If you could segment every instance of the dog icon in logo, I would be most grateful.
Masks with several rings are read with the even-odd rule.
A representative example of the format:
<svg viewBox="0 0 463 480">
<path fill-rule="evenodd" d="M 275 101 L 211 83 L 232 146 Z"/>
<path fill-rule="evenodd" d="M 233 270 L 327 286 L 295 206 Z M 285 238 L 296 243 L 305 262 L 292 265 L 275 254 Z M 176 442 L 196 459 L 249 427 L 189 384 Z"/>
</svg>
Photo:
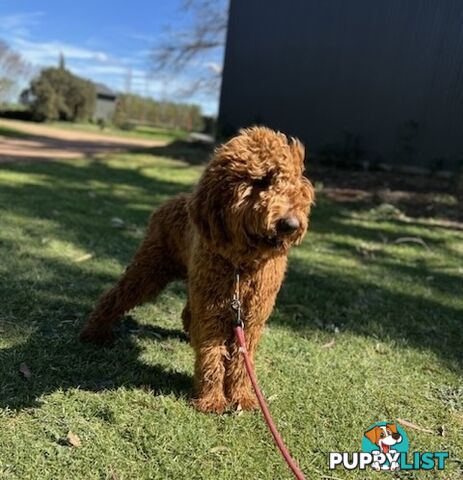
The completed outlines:
<svg viewBox="0 0 463 480">
<path fill-rule="evenodd" d="M 396 424 L 392 423 L 388 423 L 382 426 L 377 425 L 365 432 L 365 437 L 380 448 L 371 452 L 374 454 L 378 453 L 389 454 L 387 453 L 393 454 L 397 451 L 391 447 L 402 442 L 402 435 L 398 432 Z M 383 467 L 382 469 L 398 470 L 400 467 L 398 462 L 393 461 L 387 468 Z M 372 467 L 377 471 L 381 470 L 380 462 L 373 462 Z"/>
</svg>

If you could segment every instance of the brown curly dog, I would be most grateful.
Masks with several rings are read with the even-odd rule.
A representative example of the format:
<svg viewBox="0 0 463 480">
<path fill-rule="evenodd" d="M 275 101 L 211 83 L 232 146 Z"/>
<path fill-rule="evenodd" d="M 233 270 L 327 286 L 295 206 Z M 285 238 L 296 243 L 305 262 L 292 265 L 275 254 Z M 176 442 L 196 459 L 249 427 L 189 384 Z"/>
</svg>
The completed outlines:
<svg viewBox="0 0 463 480">
<path fill-rule="evenodd" d="M 234 273 L 238 268 L 241 273 L 240 293 L 249 352 L 252 359 L 264 326 L 272 310 L 285 273 L 289 248 L 303 239 L 308 226 L 308 214 L 315 195 L 312 186 L 304 175 L 304 148 L 298 140 L 263 127 L 254 127 L 240 131 L 238 135 L 217 149 L 192 194 L 176 196 L 152 214 L 147 233 L 131 263 L 115 286 L 101 297 L 81 335 L 81 340 L 102 344 L 111 343 L 113 326 L 120 316 L 135 306 L 155 297 L 170 281 L 185 278 L 188 286 L 188 300 L 182 314 L 183 324 L 196 355 L 194 404 L 200 411 L 221 413 L 227 407 L 255 408 L 257 403 L 233 337 L 233 314 L 230 307 L 234 285 Z"/>
</svg>

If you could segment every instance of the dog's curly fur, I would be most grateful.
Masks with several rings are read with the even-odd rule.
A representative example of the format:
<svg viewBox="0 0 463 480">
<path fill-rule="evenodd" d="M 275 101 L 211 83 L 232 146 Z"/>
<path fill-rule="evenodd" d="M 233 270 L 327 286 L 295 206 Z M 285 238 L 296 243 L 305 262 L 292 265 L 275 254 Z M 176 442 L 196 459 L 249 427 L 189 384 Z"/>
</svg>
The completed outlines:
<svg viewBox="0 0 463 480">
<path fill-rule="evenodd" d="M 201 411 L 219 413 L 231 405 L 250 410 L 258 406 L 233 337 L 233 314 L 230 308 L 234 285 L 234 271 L 241 270 L 240 290 L 249 353 L 253 358 L 264 324 L 271 312 L 286 269 L 288 251 L 291 245 L 300 243 L 307 230 L 310 207 L 315 197 L 311 182 L 304 175 L 304 148 L 298 140 L 263 127 L 254 127 L 240 131 L 238 135 L 217 149 L 192 195 L 177 195 L 152 214 L 146 235 L 132 261 L 116 285 L 101 297 L 81 335 L 81 340 L 101 344 L 111 343 L 112 328 L 119 317 L 133 307 L 156 296 L 170 281 L 185 278 L 188 286 L 188 299 L 182 314 L 183 324 L 196 355 L 194 405 Z"/>
</svg>

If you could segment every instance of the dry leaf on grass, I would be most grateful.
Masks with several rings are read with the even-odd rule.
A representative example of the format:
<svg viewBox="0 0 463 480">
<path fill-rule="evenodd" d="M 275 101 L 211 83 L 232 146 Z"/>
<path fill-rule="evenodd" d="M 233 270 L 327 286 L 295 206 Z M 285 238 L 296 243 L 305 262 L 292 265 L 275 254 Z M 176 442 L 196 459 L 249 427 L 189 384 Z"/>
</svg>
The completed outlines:
<svg viewBox="0 0 463 480">
<path fill-rule="evenodd" d="M 434 434 L 435 432 L 432 430 L 425 428 L 419 426 L 413 423 L 403 419 L 399 418 L 397 418 L 397 422 L 403 426 L 412 429 L 426 433 Z"/>
<path fill-rule="evenodd" d="M 231 450 L 228 447 L 224 446 L 217 446 L 210 449 L 210 453 L 218 453 L 225 452 Z"/>
<path fill-rule="evenodd" d="M 108 475 L 109 475 L 108 480 L 119 480 L 119 478 L 118 474 L 114 471 L 112 467 L 110 467 L 110 471 Z"/>
<path fill-rule="evenodd" d="M 22 374 L 24 378 L 29 379 L 30 379 L 32 375 L 30 370 L 26 363 L 24 362 L 22 362 L 19 367 L 19 372 Z"/>
<path fill-rule="evenodd" d="M 92 254 L 88 253 L 89 254 L 85 254 L 75 259 L 74 262 L 77 263 L 83 262 L 88 260 L 92 258 L 93 256 Z"/>
<path fill-rule="evenodd" d="M 81 441 L 79 437 L 71 431 L 70 430 L 67 434 L 66 438 L 66 442 L 69 446 L 76 447 L 76 448 L 81 447 Z"/>
<path fill-rule="evenodd" d="M 335 343 L 336 343 L 334 338 L 333 340 L 332 338 L 332 340 L 324 344 L 323 344 L 321 348 L 329 349 L 330 348 L 334 347 Z"/>
</svg>

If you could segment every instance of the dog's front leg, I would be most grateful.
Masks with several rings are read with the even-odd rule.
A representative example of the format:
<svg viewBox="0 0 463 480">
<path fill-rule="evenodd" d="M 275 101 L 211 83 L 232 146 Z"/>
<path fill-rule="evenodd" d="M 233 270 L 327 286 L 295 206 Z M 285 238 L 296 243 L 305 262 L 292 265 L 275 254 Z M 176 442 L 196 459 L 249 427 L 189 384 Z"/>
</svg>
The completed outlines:
<svg viewBox="0 0 463 480">
<path fill-rule="evenodd" d="M 190 334 L 191 342 L 195 350 L 196 355 L 195 370 L 195 397 L 193 401 L 194 406 L 200 411 L 205 412 L 222 413 L 226 408 L 228 403 L 224 394 L 224 382 L 225 368 L 224 363 L 227 352 L 224 342 L 223 334 L 219 333 L 205 338 L 195 328 L 190 328 Z"/>
<path fill-rule="evenodd" d="M 225 390 L 227 399 L 231 405 L 246 410 L 251 410 L 258 407 L 257 399 L 246 371 L 243 359 L 235 340 L 229 345 L 229 358 L 226 364 Z M 250 328 L 245 328 L 247 348 L 252 366 L 254 363 L 254 356 L 262 331 L 263 325 Z"/>
<path fill-rule="evenodd" d="M 184 326 L 188 328 L 190 343 L 196 354 L 194 384 L 195 388 L 193 404 L 198 410 L 205 412 L 222 413 L 228 405 L 224 390 L 225 362 L 228 355 L 227 341 L 232 334 L 231 323 L 232 318 L 228 299 L 231 288 L 232 279 L 230 279 L 230 285 L 224 284 L 222 277 L 223 268 L 211 259 L 207 261 L 206 253 L 194 258 L 189 267 L 188 301 L 184 317 Z"/>
</svg>

